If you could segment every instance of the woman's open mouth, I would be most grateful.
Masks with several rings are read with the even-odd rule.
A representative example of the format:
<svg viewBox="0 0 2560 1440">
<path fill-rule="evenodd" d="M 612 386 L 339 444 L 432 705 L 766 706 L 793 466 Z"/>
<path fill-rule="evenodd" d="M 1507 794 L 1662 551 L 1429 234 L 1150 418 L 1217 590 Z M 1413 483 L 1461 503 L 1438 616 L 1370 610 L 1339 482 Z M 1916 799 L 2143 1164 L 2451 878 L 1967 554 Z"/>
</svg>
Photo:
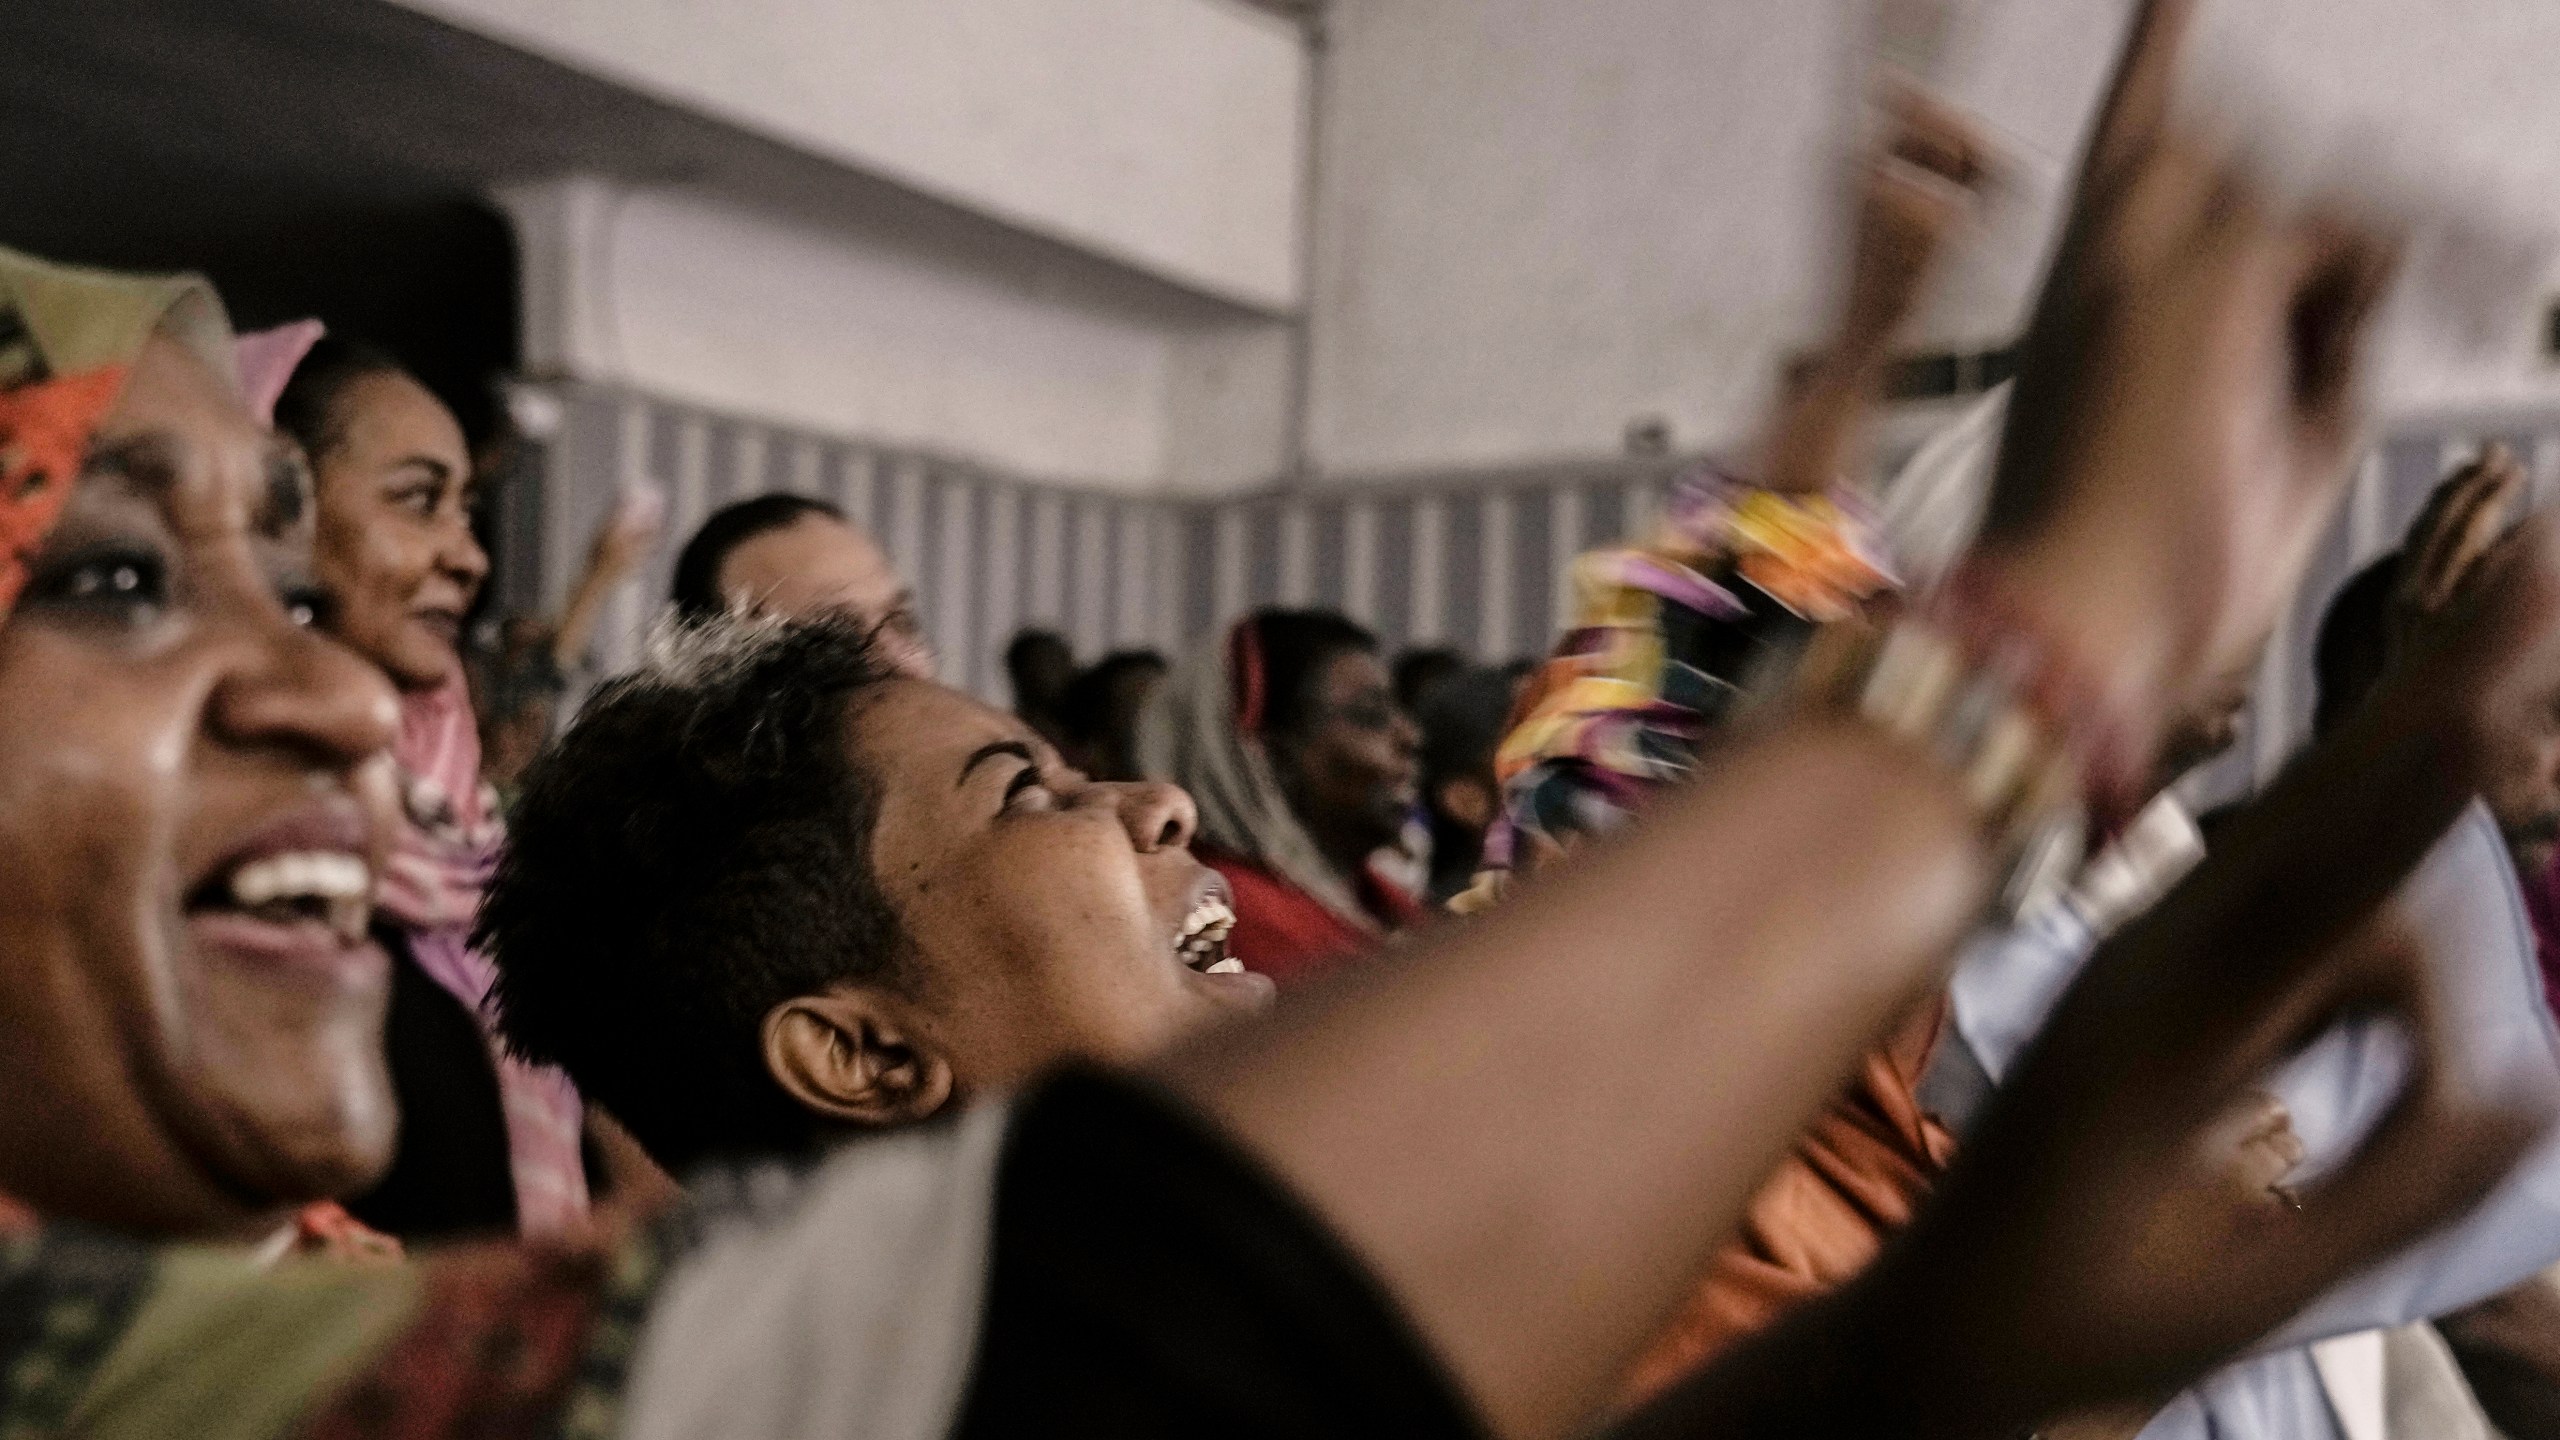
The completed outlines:
<svg viewBox="0 0 2560 1440">
<path fill-rule="evenodd" d="M 1198 899 L 1175 934 L 1175 955 L 1187 967 L 1201 974 L 1239 974 L 1246 967 L 1228 951 L 1228 939 L 1238 919 L 1224 894 L 1213 891 Z"/>
<path fill-rule="evenodd" d="M 249 960 L 343 978 L 377 971 L 383 960 L 368 936 L 376 878 L 367 851 L 368 834 L 360 818 L 337 807 L 316 805 L 269 826 L 221 862 L 184 897 L 186 925 L 197 943 Z"/>
</svg>

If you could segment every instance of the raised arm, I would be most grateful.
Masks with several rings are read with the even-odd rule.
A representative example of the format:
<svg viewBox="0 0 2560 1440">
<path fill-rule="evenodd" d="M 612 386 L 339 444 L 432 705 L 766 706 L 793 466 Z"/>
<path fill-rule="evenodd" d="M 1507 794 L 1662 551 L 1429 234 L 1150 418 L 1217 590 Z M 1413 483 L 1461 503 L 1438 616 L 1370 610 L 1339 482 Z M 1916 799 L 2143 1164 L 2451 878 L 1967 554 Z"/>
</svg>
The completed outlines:
<svg viewBox="0 0 2560 1440">
<path fill-rule="evenodd" d="M 1994 867 L 1953 773 L 1863 724 L 1812 713 L 1735 741 L 1630 835 L 1540 883 L 1482 922 L 1286 1009 L 1272 1025 L 1175 1060 L 1164 1073 L 1293 1183 L 1377 1270 L 1499 1432 L 1556 1435 L 1583 1421 L 1730 1227 L 1753 1187 L 1901 1005 L 1938 980 L 1952 941 L 1982 911 Z M 2101 128 L 2132 157 L 2084 200 L 2035 333 L 2002 478 L 2004 523 L 1971 563 L 1976 584 L 2006 596 L 2019 628 L 2072 657 L 2123 738 L 2117 764 L 2143 764 L 2162 717 L 2273 615 L 2338 492 L 2353 429 L 2353 363 L 2367 305 L 2389 266 L 2384 248 L 2333 220 L 2278 218 L 2238 176 L 2154 124 Z M 2176 35 L 2154 6 L 2138 26 L 2144 44 L 2174 45 Z M 2127 75 L 2155 73 L 2138 53 Z"/>
</svg>

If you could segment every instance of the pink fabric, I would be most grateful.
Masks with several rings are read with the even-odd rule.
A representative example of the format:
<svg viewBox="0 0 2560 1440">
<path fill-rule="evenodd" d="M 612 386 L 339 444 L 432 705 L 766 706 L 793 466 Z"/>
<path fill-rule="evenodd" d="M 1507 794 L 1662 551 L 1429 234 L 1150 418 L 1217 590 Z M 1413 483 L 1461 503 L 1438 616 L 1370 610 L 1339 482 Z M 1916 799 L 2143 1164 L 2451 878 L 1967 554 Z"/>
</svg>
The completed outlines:
<svg viewBox="0 0 2560 1440">
<path fill-rule="evenodd" d="M 488 1002 L 496 977 L 493 965 L 467 939 L 504 835 L 493 797 L 479 776 L 480 746 L 466 683 L 459 672 L 438 690 L 405 696 L 397 747 L 407 818 L 382 883 L 382 908 L 408 932 L 410 951 L 422 970 L 472 1011 L 488 1038 L 503 1105 L 521 1232 L 536 1237 L 555 1236 L 582 1223 L 590 1205 L 580 1153 L 582 1103 L 569 1079 L 554 1067 L 530 1065 L 503 1050 L 491 1025 Z"/>
<path fill-rule="evenodd" d="M 304 319 L 266 330 L 240 335 L 235 339 L 235 364 L 244 397 L 253 414 L 264 422 L 272 423 L 274 408 L 297 366 L 325 333 L 325 326 L 316 319 Z"/>
</svg>

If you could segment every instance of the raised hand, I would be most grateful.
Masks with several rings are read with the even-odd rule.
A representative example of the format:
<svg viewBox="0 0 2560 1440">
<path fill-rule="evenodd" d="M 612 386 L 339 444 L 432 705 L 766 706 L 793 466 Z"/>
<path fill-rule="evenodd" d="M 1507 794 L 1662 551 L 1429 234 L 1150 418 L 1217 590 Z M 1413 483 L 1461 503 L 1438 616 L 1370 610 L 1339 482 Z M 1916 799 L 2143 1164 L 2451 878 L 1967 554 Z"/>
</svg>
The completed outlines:
<svg viewBox="0 0 2560 1440">
<path fill-rule="evenodd" d="M 1913 314 L 1947 247 L 1973 222 L 1997 174 L 1987 146 L 1968 119 L 1915 90 L 1902 89 L 1887 96 L 1888 130 L 1884 144 L 1860 171 L 1850 268 L 1838 328 L 1804 385 L 1783 403 L 1769 442 L 1763 478 L 1771 489 L 1804 493 L 1829 487 L 1853 470 L 1866 416 L 1876 402 L 1895 342 Z"/>
<path fill-rule="evenodd" d="M 2128 710 L 2173 713 L 2199 684 L 2251 652 L 2294 585 L 2340 492 L 2358 425 L 2356 373 L 2367 318 L 2395 268 L 2392 242 L 2336 213 L 2286 214 L 2229 159 L 2167 119 L 2171 73 L 2193 0 L 2156 0 L 2142 9 L 2117 85 L 2101 117 L 2057 258 L 2021 350 L 2020 376 L 1976 563 L 2035 593 L 2047 624 L 2107 674 Z"/>
<path fill-rule="evenodd" d="M 2054 1406 L 2154 1394 L 2271 1328 L 2325 1288 L 2454 1215 L 2499 1176 L 2560 1099 L 2540 1091 L 2481 1093 L 2482 1077 L 2443 1058 L 2459 1053 L 2424 945 L 2392 921 L 2384 901 L 2473 793 L 2493 737 L 2514 705 L 2546 702 L 2560 676 L 2560 526 L 2538 518 L 2492 549 L 2423 644 L 2355 715 L 2230 827 L 2190 880 L 2101 952 L 2006 1086 L 1940 1200 L 1879 1272 L 1878 1287 L 1914 1304 L 1943 1303 L 1929 1362 L 1968 1369 L 1946 1381 L 1992 1394 L 2041 1385 Z M 2300 1207 L 2224 1204 L 2227 1120 L 2271 1067 L 2345 1013 L 2397 1015 L 2416 1053 L 2411 1082 L 2390 1114 L 2345 1166 L 2295 1192 Z"/>
</svg>

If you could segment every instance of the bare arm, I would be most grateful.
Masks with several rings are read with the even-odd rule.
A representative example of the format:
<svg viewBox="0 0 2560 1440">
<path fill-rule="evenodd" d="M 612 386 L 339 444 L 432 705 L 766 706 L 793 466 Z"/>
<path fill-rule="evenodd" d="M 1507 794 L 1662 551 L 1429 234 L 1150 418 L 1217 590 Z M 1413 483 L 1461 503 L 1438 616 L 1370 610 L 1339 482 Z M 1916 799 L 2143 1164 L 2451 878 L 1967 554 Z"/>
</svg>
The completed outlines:
<svg viewBox="0 0 2560 1440">
<path fill-rule="evenodd" d="M 1917 307 L 1949 241 L 1969 223 L 1990 173 L 1984 146 L 1963 118 L 1916 93 L 1906 92 L 1891 99 L 1893 136 L 1862 172 L 1848 282 L 1832 339 L 1798 387 L 1782 398 L 1766 441 L 1765 483 L 1781 491 L 1816 491 L 1836 483 L 1860 465 L 1867 426 L 1891 366 L 1894 345 Z"/>
<path fill-rule="evenodd" d="M 1401 963 L 1302 997 L 1267 1027 L 1173 1059 L 1165 1076 L 1291 1182 L 1377 1270 L 1499 1433 L 1556 1435 L 1583 1421 L 1731 1225 L 1748 1193 L 1902 1004 L 1935 980 L 1953 941 L 1983 900 L 1988 866 L 1947 774 L 1852 726 L 1813 720 L 1736 740 L 1634 834 L 1567 864 L 1512 904 Z M 2353 364 L 2367 303 L 2388 265 L 2360 233 L 2272 216 L 2236 177 L 2164 132 L 2155 100 L 2186 0 L 2154 0 L 2099 136 L 2111 162 L 2057 262 L 2022 380 L 1993 514 L 2002 523 L 1976 559 L 2109 696 L 2136 748 L 2157 739 L 2158 721 L 2269 621 L 2335 500 L 2354 433 Z"/>
<path fill-rule="evenodd" d="M 1308 1195 L 1403 1299 L 1504 1434 L 1558 1434 L 1603 1399 L 1632 1350 L 1685 1293 L 1763 1175 L 1798 1137 L 1862 1050 L 1918 992 L 1984 898 L 1988 877 L 1960 796 L 1929 764 L 1860 728 L 1826 725 L 1742 745 L 1625 841 L 1593 850 L 1480 923 L 1444 934 L 1415 956 L 1286 1010 L 1271 1024 L 1175 1065 L 1173 1077 Z"/>
<path fill-rule="evenodd" d="M 2476 603 L 2460 638 L 2417 662 L 2252 808 L 2185 885 L 2102 950 L 1994 1104 L 1933 1208 L 1859 1282 L 1745 1346 L 1625 1427 L 1621 1436 L 1864 1436 L 1884 1414 L 1904 1433 L 1955 1437 L 2014 1433 L 2095 1401 L 2144 1409 L 2189 1376 L 2280 1322 L 2347 1270 L 2412 1238 L 2483 1190 L 2530 1135 L 2551 1096 L 2468 1093 L 2476 1078 L 2423 1057 L 2450 1055 L 2423 950 L 2375 917 L 2393 888 L 2468 800 L 2482 772 L 2486 733 L 2516 678 L 2559 669 L 2560 552 L 2546 526 L 2503 555 L 2497 591 Z M 2356 1158 L 2305 1192 L 2300 1210 L 2234 1203 L 2205 1139 L 2217 1118 L 2251 1104 L 2257 1078 L 2346 1009 L 2398 1011 L 2420 1048 L 2418 1079 Z"/>
<path fill-rule="evenodd" d="M 611 593 L 633 572 L 655 544 L 663 526 L 663 503 L 655 506 L 626 499 L 599 530 L 584 568 L 554 631 L 551 644 L 554 663 L 563 674 L 574 671 L 585 659 Z"/>
</svg>

